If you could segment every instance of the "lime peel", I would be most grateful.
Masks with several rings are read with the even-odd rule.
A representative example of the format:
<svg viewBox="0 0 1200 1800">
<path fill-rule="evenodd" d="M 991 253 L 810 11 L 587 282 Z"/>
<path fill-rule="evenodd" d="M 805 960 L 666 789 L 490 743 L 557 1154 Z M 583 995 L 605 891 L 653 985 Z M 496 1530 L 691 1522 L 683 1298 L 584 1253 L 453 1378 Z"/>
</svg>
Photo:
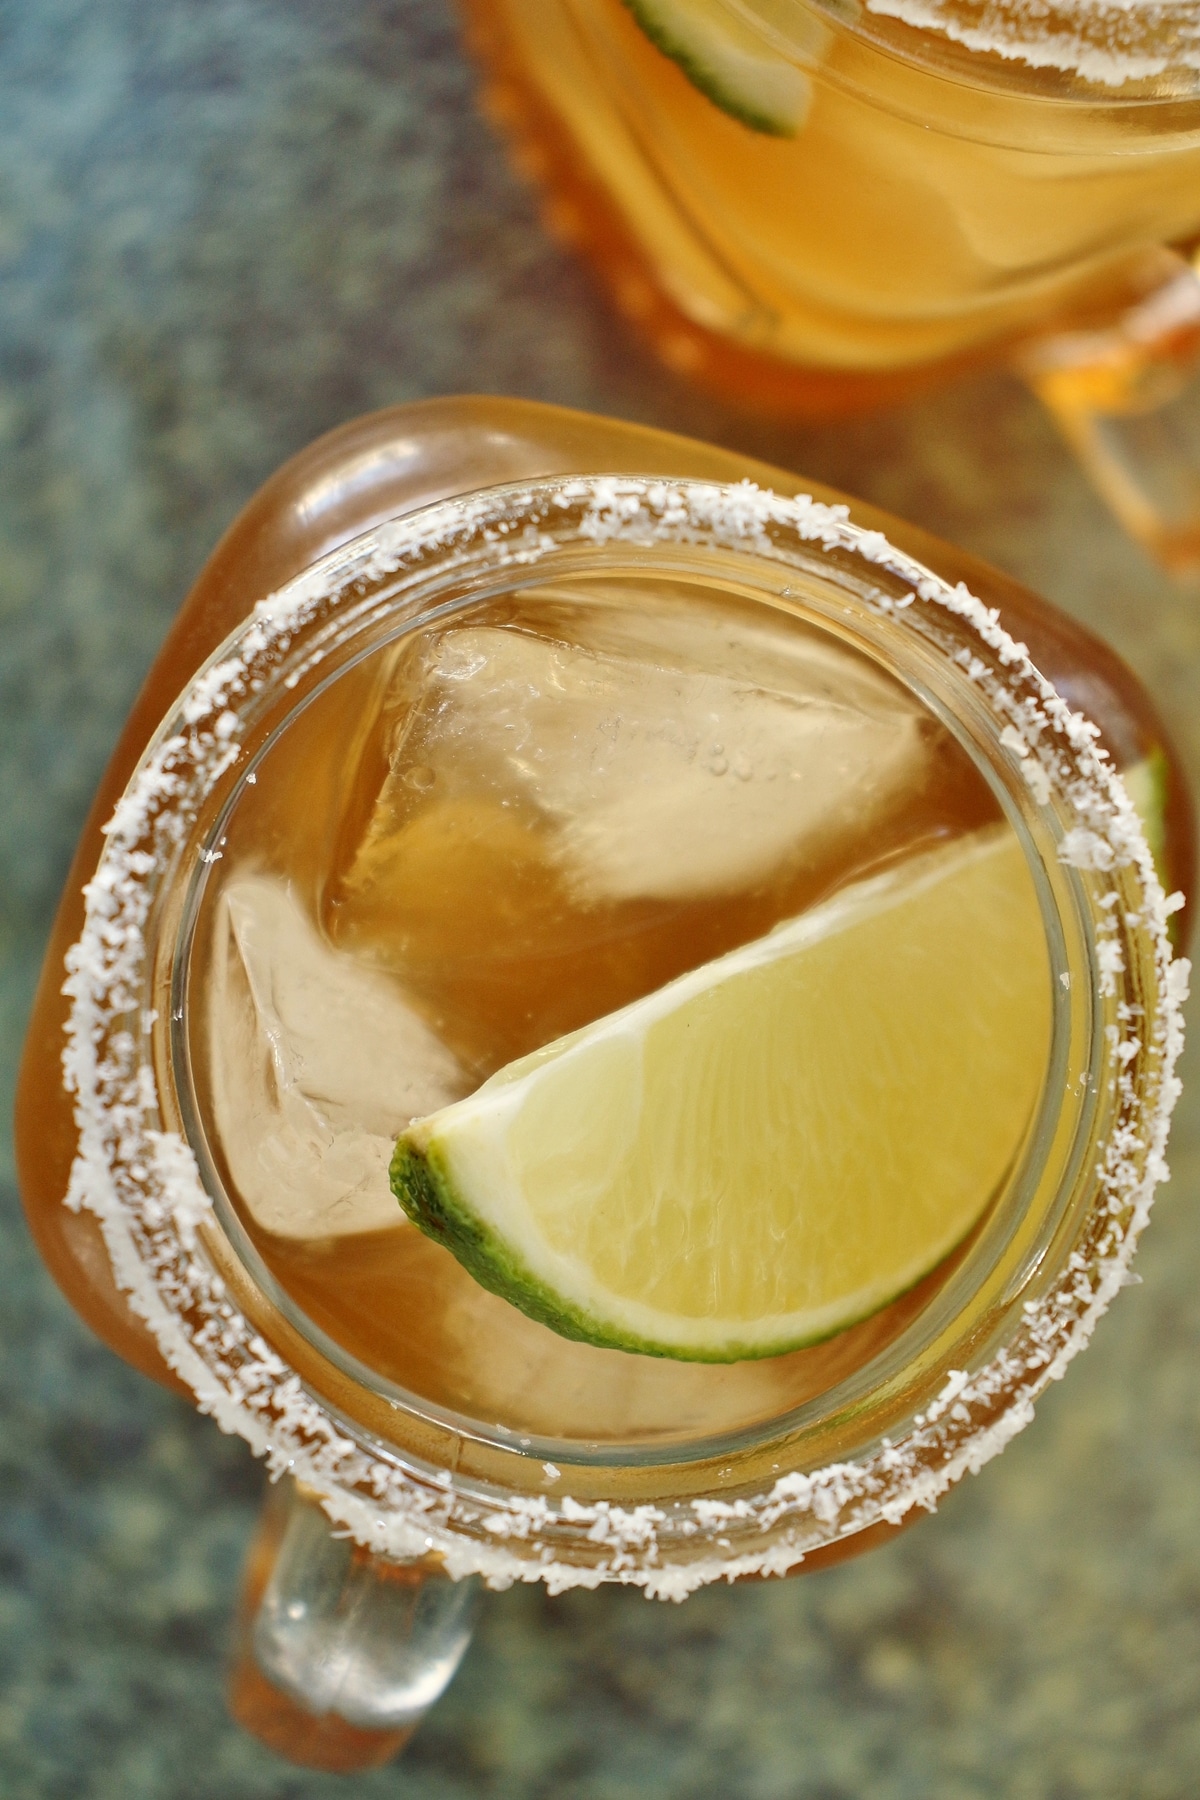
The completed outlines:
<svg viewBox="0 0 1200 1800">
<path fill-rule="evenodd" d="M 621 0 L 648 40 L 679 67 L 692 86 L 722 111 L 756 133 L 785 138 L 794 137 L 805 122 L 811 101 L 811 83 L 803 71 L 783 55 L 771 53 L 753 28 L 739 20 L 721 0 Z"/>
</svg>

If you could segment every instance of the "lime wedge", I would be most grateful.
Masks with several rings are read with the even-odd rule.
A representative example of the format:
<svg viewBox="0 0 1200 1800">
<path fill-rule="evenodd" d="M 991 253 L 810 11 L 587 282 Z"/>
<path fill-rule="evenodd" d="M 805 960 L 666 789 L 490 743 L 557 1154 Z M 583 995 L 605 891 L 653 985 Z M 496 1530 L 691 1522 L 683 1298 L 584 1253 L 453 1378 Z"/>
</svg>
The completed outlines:
<svg viewBox="0 0 1200 1800">
<path fill-rule="evenodd" d="M 756 132 L 783 137 L 795 136 L 805 121 L 811 98 L 811 85 L 803 70 L 783 55 L 772 52 L 762 33 L 740 18 L 725 0 L 622 0 L 647 37 L 680 68 L 695 87 L 723 111 Z"/>
<path fill-rule="evenodd" d="M 971 1229 L 1014 1164 L 1045 1074 L 1050 1014 L 1048 960 L 1035 893 L 1019 847 L 1005 827 L 959 840 L 847 889 L 795 920 L 499 1071 L 472 1096 L 411 1125 L 398 1142 L 390 1177 L 403 1209 L 486 1286 L 562 1334 L 600 1345 L 691 1360 L 726 1361 L 771 1355 L 826 1337 L 878 1309 L 930 1271 Z"/>
</svg>

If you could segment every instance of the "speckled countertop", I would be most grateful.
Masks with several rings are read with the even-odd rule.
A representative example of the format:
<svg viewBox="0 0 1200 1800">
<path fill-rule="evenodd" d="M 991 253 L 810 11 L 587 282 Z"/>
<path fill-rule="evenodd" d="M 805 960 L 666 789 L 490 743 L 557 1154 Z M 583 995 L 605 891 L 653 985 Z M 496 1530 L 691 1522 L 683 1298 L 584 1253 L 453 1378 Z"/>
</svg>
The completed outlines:
<svg viewBox="0 0 1200 1800">
<path fill-rule="evenodd" d="M 1200 1079 L 1178 1117 L 1168 1186 L 1129 1291 L 1024 1437 L 907 1539 L 856 1564 L 792 1583 L 703 1593 L 679 1609 L 613 1591 L 548 1600 L 539 1590 L 493 1596 L 457 1682 L 397 1766 L 344 1779 L 295 1771 L 237 1731 L 224 1714 L 222 1680 L 231 1599 L 262 1481 L 246 1449 L 119 1364 L 76 1323 L 36 1261 L 19 1217 L 7 1130 L 8 1093 L 41 948 L 77 827 L 125 710 L 176 604 L 224 524 L 275 464 L 316 434 L 361 410 L 434 392 L 488 390 L 562 401 L 719 439 L 858 492 L 989 557 L 1102 629 L 1151 684 L 1200 775 L 1200 600 L 1171 589 L 1117 536 L 1028 398 L 993 375 L 885 415 L 835 428 L 767 429 L 686 392 L 629 342 L 582 275 L 549 241 L 471 104 L 472 80 L 441 0 L 0 0 L 0 1067 L 6 1119 L 0 1170 L 0 1794 L 9 1800 L 316 1800 L 350 1793 L 413 1800 L 984 1800 L 1192 1800 L 1200 1785 Z"/>
</svg>

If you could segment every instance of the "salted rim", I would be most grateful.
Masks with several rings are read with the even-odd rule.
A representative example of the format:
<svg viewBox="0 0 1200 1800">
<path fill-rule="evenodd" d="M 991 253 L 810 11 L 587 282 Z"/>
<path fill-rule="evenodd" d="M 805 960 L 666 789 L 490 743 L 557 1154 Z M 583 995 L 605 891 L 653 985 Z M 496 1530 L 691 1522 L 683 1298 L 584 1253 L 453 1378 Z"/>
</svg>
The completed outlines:
<svg viewBox="0 0 1200 1800">
<path fill-rule="evenodd" d="M 64 1203 L 98 1217 L 117 1283 L 203 1411 L 265 1458 L 273 1478 L 289 1472 L 318 1490 L 329 1517 L 374 1551 L 400 1559 L 437 1552 L 454 1578 L 478 1573 L 493 1587 L 541 1579 L 552 1591 L 616 1580 L 674 1600 L 713 1580 L 786 1572 L 816 1546 L 934 1504 L 951 1483 L 990 1460 L 1032 1417 L 1034 1399 L 1084 1345 L 1126 1274 L 1164 1164 L 1189 964 L 1173 956 L 1166 922 L 1184 898 L 1164 895 L 1140 822 L 1091 722 L 1070 707 L 980 600 L 848 519 L 848 509 L 755 487 L 606 475 L 519 485 L 440 503 L 376 528 L 263 600 L 198 672 L 146 750 L 105 831 L 105 850 L 85 891 L 85 927 L 66 959 L 69 1008 L 63 1064 L 80 1138 Z M 494 567 L 528 568 L 570 540 L 541 528 L 557 514 L 585 544 L 676 542 L 790 560 L 773 531 L 862 556 L 912 589 L 905 597 L 874 602 L 901 625 L 912 624 L 917 599 L 965 620 L 1006 671 L 1004 679 L 965 650 L 957 659 L 1005 722 L 999 740 L 1042 806 L 1053 792 L 1079 822 L 1061 840 L 1060 859 L 1102 878 L 1132 868 L 1142 895 L 1128 907 L 1115 883 L 1103 899 L 1097 942 L 1100 994 L 1113 995 L 1126 964 L 1122 940 L 1143 931 L 1152 949 L 1159 1004 L 1148 1038 L 1123 1001 L 1105 1039 L 1116 1099 L 1109 1133 L 1097 1145 L 1093 1240 L 1025 1312 L 1009 1343 L 977 1369 L 950 1371 L 940 1394 L 904 1435 L 856 1461 L 782 1475 L 761 1495 L 634 1505 L 466 1490 L 445 1471 L 414 1472 L 384 1450 L 356 1440 L 239 1311 L 201 1250 L 196 1227 L 212 1213 L 190 1146 L 163 1128 L 148 1042 L 146 931 L 161 874 L 183 843 L 196 808 L 240 756 L 237 702 L 257 690 L 306 625 L 363 595 L 365 582 L 453 562 L 472 541 L 486 545 Z M 554 1540 L 586 1540 L 593 1560 L 563 1560 Z M 696 1555 L 698 1544 L 716 1539 L 713 1555 Z"/>
<path fill-rule="evenodd" d="M 896 19 L 916 28 L 938 32 L 974 52 L 994 55 L 1035 68 L 1051 68 L 1080 76 L 1089 82 L 1112 88 L 1155 79 L 1176 70 L 1200 70 L 1200 12 L 1190 0 L 864 0 L 869 13 Z"/>
</svg>

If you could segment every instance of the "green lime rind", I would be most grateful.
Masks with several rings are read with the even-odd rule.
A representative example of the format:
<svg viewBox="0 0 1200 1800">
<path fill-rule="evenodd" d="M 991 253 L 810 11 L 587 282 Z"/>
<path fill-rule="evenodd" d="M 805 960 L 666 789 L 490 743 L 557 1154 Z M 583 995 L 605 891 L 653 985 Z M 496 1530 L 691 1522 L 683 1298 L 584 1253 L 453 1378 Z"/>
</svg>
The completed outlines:
<svg viewBox="0 0 1200 1800">
<path fill-rule="evenodd" d="M 692 1352 L 618 1332 L 565 1300 L 536 1276 L 515 1252 L 458 1198 L 435 1145 L 424 1156 L 402 1137 L 398 1142 L 390 1166 L 390 1185 L 405 1214 L 425 1235 L 444 1246 L 479 1284 L 562 1336 L 600 1347 L 680 1360 L 724 1362 L 780 1353 L 776 1350 L 730 1346 L 714 1352 Z"/>
<path fill-rule="evenodd" d="M 795 137 L 799 121 L 784 118 L 757 103 L 745 93 L 737 93 L 721 80 L 719 73 L 671 29 L 652 0 L 621 0 L 641 30 L 654 46 L 676 64 L 692 85 L 714 105 L 741 124 L 760 134 L 784 138 Z"/>
<path fill-rule="evenodd" d="M 536 1276 L 524 1261 L 463 1202 L 455 1190 L 436 1145 L 423 1155 L 403 1136 L 397 1141 L 389 1172 L 392 1191 L 409 1220 L 429 1238 L 445 1247 L 477 1282 L 526 1315 L 565 1337 L 597 1347 L 679 1361 L 719 1364 L 771 1358 L 824 1342 L 878 1312 L 923 1280 L 928 1271 L 887 1298 L 820 1331 L 768 1344 L 729 1342 L 703 1348 L 664 1343 L 621 1332 L 571 1303 Z"/>
</svg>

